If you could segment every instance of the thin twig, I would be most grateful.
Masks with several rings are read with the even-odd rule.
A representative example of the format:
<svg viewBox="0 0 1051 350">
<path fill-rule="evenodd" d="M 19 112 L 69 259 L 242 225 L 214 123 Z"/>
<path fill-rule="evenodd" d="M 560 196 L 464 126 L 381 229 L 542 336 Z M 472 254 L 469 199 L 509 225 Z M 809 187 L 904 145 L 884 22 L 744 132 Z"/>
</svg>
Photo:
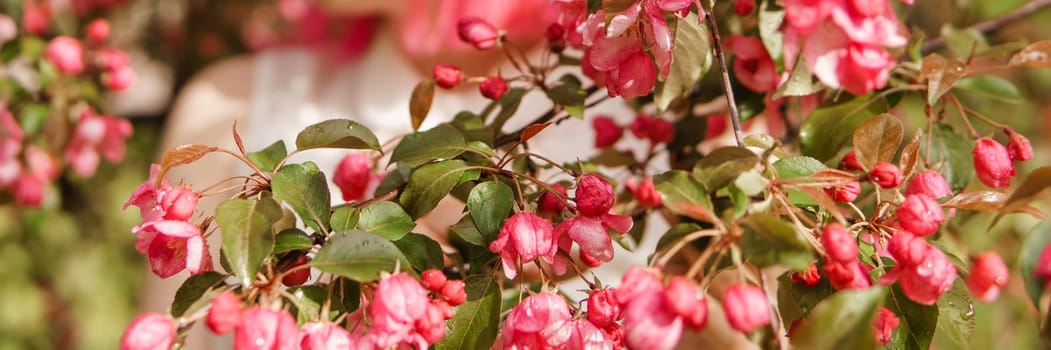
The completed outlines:
<svg viewBox="0 0 1051 350">
<path fill-rule="evenodd" d="M 744 146 L 739 112 L 735 100 L 728 69 L 718 30 L 718 26 L 714 17 L 712 11 L 705 11 L 705 21 L 708 27 L 713 41 L 714 55 L 715 55 L 720 67 L 723 85 L 734 132 L 735 139 L 738 146 Z"/>
<path fill-rule="evenodd" d="M 976 31 L 984 35 L 997 30 L 1005 26 L 1028 16 L 1041 9 L 1051 6 L 1051 0 L 1033 0 L 1021 6 L 1013 11 L 996 18 L 979 23 L 969 27 L 967 29 Z M 946 47 L 947 44 L 943 36 L 926 42 L 922 45 L 921 50 L 922 54 L 925 55 Z"/>
</svg>

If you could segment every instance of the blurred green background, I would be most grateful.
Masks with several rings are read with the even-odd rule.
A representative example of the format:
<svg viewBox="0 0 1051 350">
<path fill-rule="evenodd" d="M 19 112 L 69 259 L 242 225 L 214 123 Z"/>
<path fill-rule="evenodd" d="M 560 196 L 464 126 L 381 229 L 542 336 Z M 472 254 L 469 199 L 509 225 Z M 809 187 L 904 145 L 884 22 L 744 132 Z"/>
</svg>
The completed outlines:
<svg viewBox="0 0 1051 350">
<path fill-rule="evenodd" d="M 133 189 L 146 178 L 149 164 L 157 158 L 159 137 L 172 99 L 168 98 L 132 117 L 136 132 L 128 142 L 128 154 L 120 165 L 103 165 L 95 177 L 87 180 L 65 175 L 48 191 L 45 209 L 21 209 L 7 203 L 10 199 L 0 197 L 0 247 L 0 349 L 114 349 L 125 326 L 136 316 L 143 275 L 149 272 L 143 256 L 134 250 L 134 238 L 129 229 L 140 221 L 135 210 L 123 211 L 119 209 Z M 56 17 L 59 30 L 73 31 L 84 18 L 104 17 L 111 20 L 116 44 L 161 67 L 161 88 L 175 97 L 181 86 L 198 71 L 214 61 L 252 51 L 243 39 L 247 28 L 269 28 L 279 36 L 295 28 L 281 20 L 274 0 L 115 0 L 79 16 Z M 1045 136 L 1051 133 L 1051 69 L 1002 72 L 1019 90 L 1021 98 L 1008 101 L 962 94 L 965 104 L 1028 135 L 1037 150 L 1035 160 L 1022 164 L 1021 175 L 1040 165 L 1051 164 L 1051 150 Z M 1037 330 L 1037 311 L 1027 297 L 1017 272 L 1002 297 L 992 304 L 976 304 L 977 324 L 972 340 L 972 348 L 1029 349 L 1042 347 Z M 919 0 L 912 8 L 893 2 L 912 33 L 925 32 L 929 38 L 937 36 L 947 22 L 961 28 L 1000 15 L 1028 2 L 1024 0 L 985 1 L 969 0 Z M 996 250 L 1016 272 L 1017 254 L 1026 235 L 1039 223 L 1035 218 L 1012 214 L 993 230 L 987 230 L 992 215 L 957 215 L 950 228 L 955 244 L 966 246 L 968 251 Z M 986 38 L 990 45 L 1051 38 L 1051 10 L 1046 10 L 1007 26 Z M 908 97 L 904 105 L 913 127 L 923 125 L 922 100 Z M 3 9 L 19 8 L 20 0 L 0 0 Z"/>
</svg>

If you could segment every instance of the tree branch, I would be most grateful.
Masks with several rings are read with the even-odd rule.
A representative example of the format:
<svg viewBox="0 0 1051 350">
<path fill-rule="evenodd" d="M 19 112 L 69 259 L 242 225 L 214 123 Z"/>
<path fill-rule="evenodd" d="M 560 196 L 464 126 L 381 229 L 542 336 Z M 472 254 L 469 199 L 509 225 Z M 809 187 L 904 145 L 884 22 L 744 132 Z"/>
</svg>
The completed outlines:
<svg viewBox="0 0 1051 350">
<path fill-rule="evenodd" d="M 709 29 L 713 41 L 714 53 L 719 64 L 721 72 L 723 85 L 735 138 L 738 146 L 743 146 L 743 136 L 739 114 L 735 99 L 727 66 L 716 21 L 711 11 L 705 11 L 705 21 Z"/>
<path fill-rule="evenodd" d="M 1010 12 L 999 17 L 982 22 L 969 27 L 968 29 L 974 30 L 984 35 L 997 30 L 1007 25 L 1022 19 L 1038 11 L 1051 5 L 1051 0 L 1033 0 Z M 921 52 L 925 55 L 946 47 L 947 44 L 943 36 L 926 42 L 922 45 Z"/>
</svg>

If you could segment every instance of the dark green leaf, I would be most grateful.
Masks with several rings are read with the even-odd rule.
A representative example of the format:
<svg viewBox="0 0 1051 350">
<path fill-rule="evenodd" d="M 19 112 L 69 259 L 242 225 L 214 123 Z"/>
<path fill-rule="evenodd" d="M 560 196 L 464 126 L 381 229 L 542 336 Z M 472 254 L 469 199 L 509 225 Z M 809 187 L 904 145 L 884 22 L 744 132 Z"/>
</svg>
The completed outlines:
<svg viewBox="0 0 1051 350">
<path fill-rule="evenodd" d="M 296 136 L 296 147 L 301 150 L 317 148 L 373 149 L 377 150 L 381 148 L 376 136 L 367 127 L 348 119 L 331 119 L 307 127 Z"/>
<path fill-rule="evenodd" d="M 410 98 L 409 108 L 411 120 L 411 124 L 414 131 L 418 130 L 420 126 L 426 118 L 431 108 L 434 96 L 435 82 L 433 79 L 426 79 L 419 82 L 415 87 Z"/>
<path fill-rule="evenodd" d="M 265 258 L 269 256 L 274 250 L 274 234 L 271 227 L 275 221 L 281 218 L 282 213 L 279 203 L 269 198 L 263 198 L 258 200 L 236 199 L 227 200 L 217 207 L 215 215 L 215 220 L 219 227 L 222 235 L 222 247 L 232 268 L 242 285 L 249 286 L 255 278 L 259 268 Z"/>
<path fill-rule="evenodd" d="M 360 211 L 354 207 L 346 206 L 333 209 L 330 221 L 330 227 L 332 231 L 339 231 L 352 229 L 358 226 L 358 224 L 360 217 Z"/>
<path fill-rule="evenodd" d="M 308 322 L 329 321 L 328 317 L 322 317 L 320 313 L 322 306 L 328 298 L 328 294 L 327 290 L 318 286 L 301 286 L 288 289 L 289 300 L 295 307 L 292 311 L 296 316 L 297 323 L 301 324 Z M 337 302 L 330 305 L 339 305 Z"/>
<path fill-rule="evenodd" d="M 304 232 L 295 228 L 289 228 L 278 233 L 275 238 L 273 254 L 279 254 L 296 250 L 306 250 L 313 247 L 313 240 Z"/>
<path fill-rule="evenodd" d="M 453 349 L 476 350 L 485 350 L 490 348 L 496 338 L 499 329 L 501 300 L 499 287 L 491 276 L 472 275 L 465 278 L 467 301 L 458 307 L 454 317 L 447 322 L 449 331 L 443 339 L 434 345 L 437 350 Z"/>
<path fill-rule="evenodd" d="M 431 211 L 441 199 L 445 197 L 459 181 L 467 165 L 462 160 L 447 160 L 425 165 L 414 171 L 411 175 L 408 183 L 400 198 L 400 203 L 413 218 L 418 218 Z"/>
<path fill-rule="evenodd" d="M 565 111 L 572 116 L 579 119 L 583 117 L 584 106 L 587 94 L 582 88 L 582 82 L 573 74 L 565 74 L 559 80 L 561 83 L 547 90 L 547 94 L 553 103 L 562 106 Z"/>
<path fill-rule="evenodd" d="M 901 122 L 891 114 L 881 114 L 865 122 L 855 130 L 853 137 L 853 143 L 858 161 L 864 169 L 871 169 L 878 162 L 890 162 L 896 153 L 904 135 L 904 128 Z"/>
<path fill-rule="evenodd" d="M 592 163 L 608 167 L 622 167 L 637 163 L 633 152 L 618 150 L 611 148 L 602 149 L 602 150 L 597 154 L 588 160 Z"/>
<path fill-rule="evenodd" d="M 706 188 L 707 192 L 713 192 L 726 186 L 733 182 L 741 173 L 751 170 L 758 164 L 759 159 L 756 154 L 744 147 L 723 147 L 713 151 L 699 161 L 694 168 L 692 175 Z"/>
<path fill-rule="evenodd" d="M 884 110 L 873 110 L 873 108 L 865 108 L 871 96 L 861 96 L 843 104 L 820 108 L 814 111 L 810 115 L 803 123 L 800 130 L 800 139 L 803 155 L 811 156 L 821 161 L 826 161 L 834 156 L 852 136 L 854 131 L 863 123 Z"/>
<path fill-rule="evenodd" d="M 760 267 L 782 264 L 796 270 L 801 270 L 805 268 L 813 261 L 813 257 L 810 246 L 803 234 L 797 231 L 795 227 L 774 215 L 763 213 L 749 215 L 743 222 L 746 229 L 741 239 L 742 252 L 748 261 Z"/>
<path fill-rule="evenodd" d="M 361 230 L 372 233 L 390 240 L 396 240 L 408 233 L 415 227 L 415 223 L 409 215 L 396 203 L 388 201 L 378 201 L 370 204 L 361 210 L 357 227 Z"/>
<path fill-rule="evenodd" d="M 305 225 L 319 232 L 325 232 L 324 228 L 328 225 L 330 217 L 330 194 L 325 176 L 312 161 L 302 164 L 286 164 L 270 177 L 274 198 L 289 204 L 301 218 Z"/>
<path fill-rule="evenodd" d="M 380 183 L 374 193 L 374 196 L 381 196 L 386 194 L 405 185 L 407 182 L 413 170 L 413 168 L 403 163 L 398 163 L 393 171 L 389 171 Z"/>
<path fill-rule="evenodd" d="M 691 90 L 698 80 L 712 67 L 712 52 L 711 37 L 707 29 L 698 19 L 696 14 L 691 13 L 684 18 L 675 20 L 668 27 L 675 33 L 673 58 L 668 76 L 659 83 L 657 88 L 654 92 L 654 100 L 660 110 L 666 109 L 675 99 Z"/>
<path fill-rule="evenodd" d="M 1020 273 L 1029 296 L 1035 306 L 1039 307 L 1040 303 L 1040 298 L 1043 294 L 1046 287 L 1046 281 L 1035 277 L 1035 270 L 1044 249 L 1051 245 L 1051 221 L 1045 221 L 1037 226 L 1026 236 L 1018 254 L 1018 262 Z"/>
<path fill-rule="evenodd" d="M 421 272 L 428 269 L 441 269 L 444 265 L 442 249 L 438 242 L 425 235 L 414 233 L 410 233 L 393 242 L 400 250 L 413 268 Z"/>
<path fill-rule="evenodd" d="M 715 222 L 716 218 L 712 211 L 712 204 L 703 187 L 686 172 L 679 170 L 673 170 L 653 177 L 655 188 L 662 194 L 663 204 L 674 213 L 690 217 L 705 222 Z"/>
<path fill-rule="evenodd" d="M 472 189 L 468 197 L 467 204 L 471 216 L 479 231 L 487 241 L 495 240 L 505 220 L 513 207 L 513 191 L 508 185 L 497 181 L 487 181 L 479 184 Z"/>
<path fill-rule="evenodd" d="M 251 152 L 247 153 L 247 157 L 261 170 L 270 172 L 274 171 L 276 166 L 287 156 L 287 150 L 283 140 L 280 140 L 268 146 L 262 150 L 255 152 Z"/>
<path fill-rule="evenodd" d="M 932 140 L 931 159 L 935 164 L 934 168 L 939 170 L 954 192 L 962 191 L 970 182 L 974 173 L 972 150 L 974 142 L 967 137 L 954 131 L 950 125 L 940 124 L 934 130 L 934 135 Z"/>
<path fill-rule="evenodd" d="M 511 89 L 501 97 L 499 101 L 500 111 L 493 120 L 490 127 L 494 132 L 499 132 L 510 118 L 517 112 L 522 99 L 528 90 L 516 87 Z"/>
<path fill-rule="evenodd" d="M 321 271 L 336 274 L 360 282 L 366 282 L 378 279 L 381 271 L 393 271 L 399 261 L 402 266 L 408 266 L 407 261 L 395 244 L 388 240 L 373 234 L 358 230 L 334 232 L 309 264 Z"/>
<path fill-rule="evenodd" d="M 778 307 L 782 318 L 786 324 L 791 324 L 793 321 L 802 319 L 808 316 L 814 309 L 816 305 L 837 291 L 830 286 L 826 279 L 822 279 L 819 284 L 812 287 L 808 287 L 797 284 L 791 281 L 790 275 L 793 271 L 789 271 L 782 274 L 778 279 Z"/>
<path fill-rule="evenodd" d="M 791 340 L 793 346 L 800 349 L 825 350 L 850 349 L 871 349 L 875 347 L 874 333 L 871 328 L 881 302 L 887 290 L 881 287 L 874 287 L 869 289 L 857 291 L 840 291 L 818 304 L 806 320 L 794 331 Z"/>
<path fill-rule="evenodd" d="M 466 145 L 463 135 L 454 127 L 448 124 L 444 124 L 429 130 L 408 135 L 396 146 L 391 157 L 390 163 L 403 162 L 414 168 L 431 161 L 454 158 L 464 152 Z"/>
<path fill-rule="evenodd" d="M 453 225 L 450 229 L 452 236 L 472 245 L 483 247 L 487 247 L 490 241 L 481 234 L 470 215 L 465 215 L 457 224 Z"/>
<path fill-rule="evenodd" d="M 173 317 L 181 317 L 185 315 L 190 311 L 198 309 L 210 303 L 210 297 L 205 298 L 213 288 L 221 286 L 225 276 L 212 270 L 198 275 L 190 276 L 179 288 L 175 294 L 174 300 L 171 306 L 171 313 Z"/>
<path fill-rule="evenodd" d="M 894 330 L 891 340 L 887 345 L 887 349 L 900 350 L 924 350 L 929 348 L 937 326 L 939 315 L 938 307 L 931 305 L 922 305 L 914 302 L 906 297 L 898 285 L 894 285 L 887 297 L 885 304 L 899 319 L 899 327 Z"/>
<path fill-rule="evenodd" d="M 956 348 L 968 348 L 970 344 L 970 339 L 975 327 L 975 312 L 973 302 L 966 286 L 961 278 L 957 278 L 952 288 L 941 296 L 936 304 L 939 311 L 937 326 L 937 333 L 945 336 L 952 341 Z"/>
</svg>

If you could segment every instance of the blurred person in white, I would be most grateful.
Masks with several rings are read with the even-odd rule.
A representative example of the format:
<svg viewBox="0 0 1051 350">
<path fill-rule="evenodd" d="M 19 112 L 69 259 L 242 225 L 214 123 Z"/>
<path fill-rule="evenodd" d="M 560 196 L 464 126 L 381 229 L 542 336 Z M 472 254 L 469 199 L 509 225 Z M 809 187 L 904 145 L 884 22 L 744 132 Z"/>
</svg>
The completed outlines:
<svg viewBox="0 0 1051 350">
<path fill-rule="evenodd" d="M 280 139 L 293 146 L 296 134 L 306 126 L 331 118 L 350 118 L 370 128 L 382 142 L 412 132 L 407 105 L 415 83 L 430 77 L 433 65 L 443 63 L 459 66 L 470 76 L 485 76 L 513 70 L 499 50 L 479 51 L 458 40 L 456 24 L 462 16 L 478 16 L 507 31 L 508 39 L 521 47 L 532 48 L 543 42 L 544 21 L 550 0 L 316 0 L 327 15 L 359 18 L 359 31 L 349 39 L 351 53 L 299 46 L 269 48 L 255 54 L 224 60 L 204 70 L 188 83 L 177 99 L 163 137 L 161 150 L 195 142 L 234 149 L 231 130 L 235 120 L 248 151 L 259 150 Z M 562 162 L 585 159 L 596 153 L 589 118 L 582 120 L 571 119 L 557 127 L 548 128 L 529 143 L 532 151 Z M 421 131 L 450 120 L 458 111 L 478 111 L 488 103 L 471 83 L 452 90 L 439 90 Z M 171 170 L 168 179 L 201 188 L 219 179 L 249 171 L 231 157 L 208 156 L 192 165 Z M 617 246 L 614 261 L 596 270 L 602 281 L 617 281 L 629 265 L 646 265 L 645 251 L 652 252 L 658 238 L 668 226 L 654 214 L 635 255 Z M 727 326 L 716 302 L 710 298 L 710 322 L 700 338 L 685 333 L 683 346 L 711 345 L 733 348 L 752 346 L 744 337 Z M 162 281 L 150 273 L 145 284 L 143 311 L 166 311 L 176 290 L 186 277 L 184 273 Z M 439 237 L 460 218 L 464 204 L 448 197 L 436 210 L 421 219 L 415 231 Z M 505 131 L 518 129 L 551 108 L 551 103 L 539 93 L 527 95 L 515 117 L 505 126 Z M 295 159 L 315 161 L 329 177 L 347 150 L 313 150 Z M 618 101 L 611 100 L 589 109 L 587 115 L 607 114 L 626 126 L 635 115 Z M 209 338 L 198 328 L 187 342 L 187 349 L 230 348 L 229 340 Z M 200 209 L 209 211 L 225 198 L 215 196 L 201 199 Z M 565 282 L 562 289 L 570 293 L 585 287 L 583 283 Z M 280 1 L 282 6 L 303 6 L 307 0 Z M 208 242 L 214 251 L 220 245 L 216 234 Z M 668 169 L 650 169 L 651 175 Z M 334 201 L 342 198 L 333 193 Z"/>
</svg>

